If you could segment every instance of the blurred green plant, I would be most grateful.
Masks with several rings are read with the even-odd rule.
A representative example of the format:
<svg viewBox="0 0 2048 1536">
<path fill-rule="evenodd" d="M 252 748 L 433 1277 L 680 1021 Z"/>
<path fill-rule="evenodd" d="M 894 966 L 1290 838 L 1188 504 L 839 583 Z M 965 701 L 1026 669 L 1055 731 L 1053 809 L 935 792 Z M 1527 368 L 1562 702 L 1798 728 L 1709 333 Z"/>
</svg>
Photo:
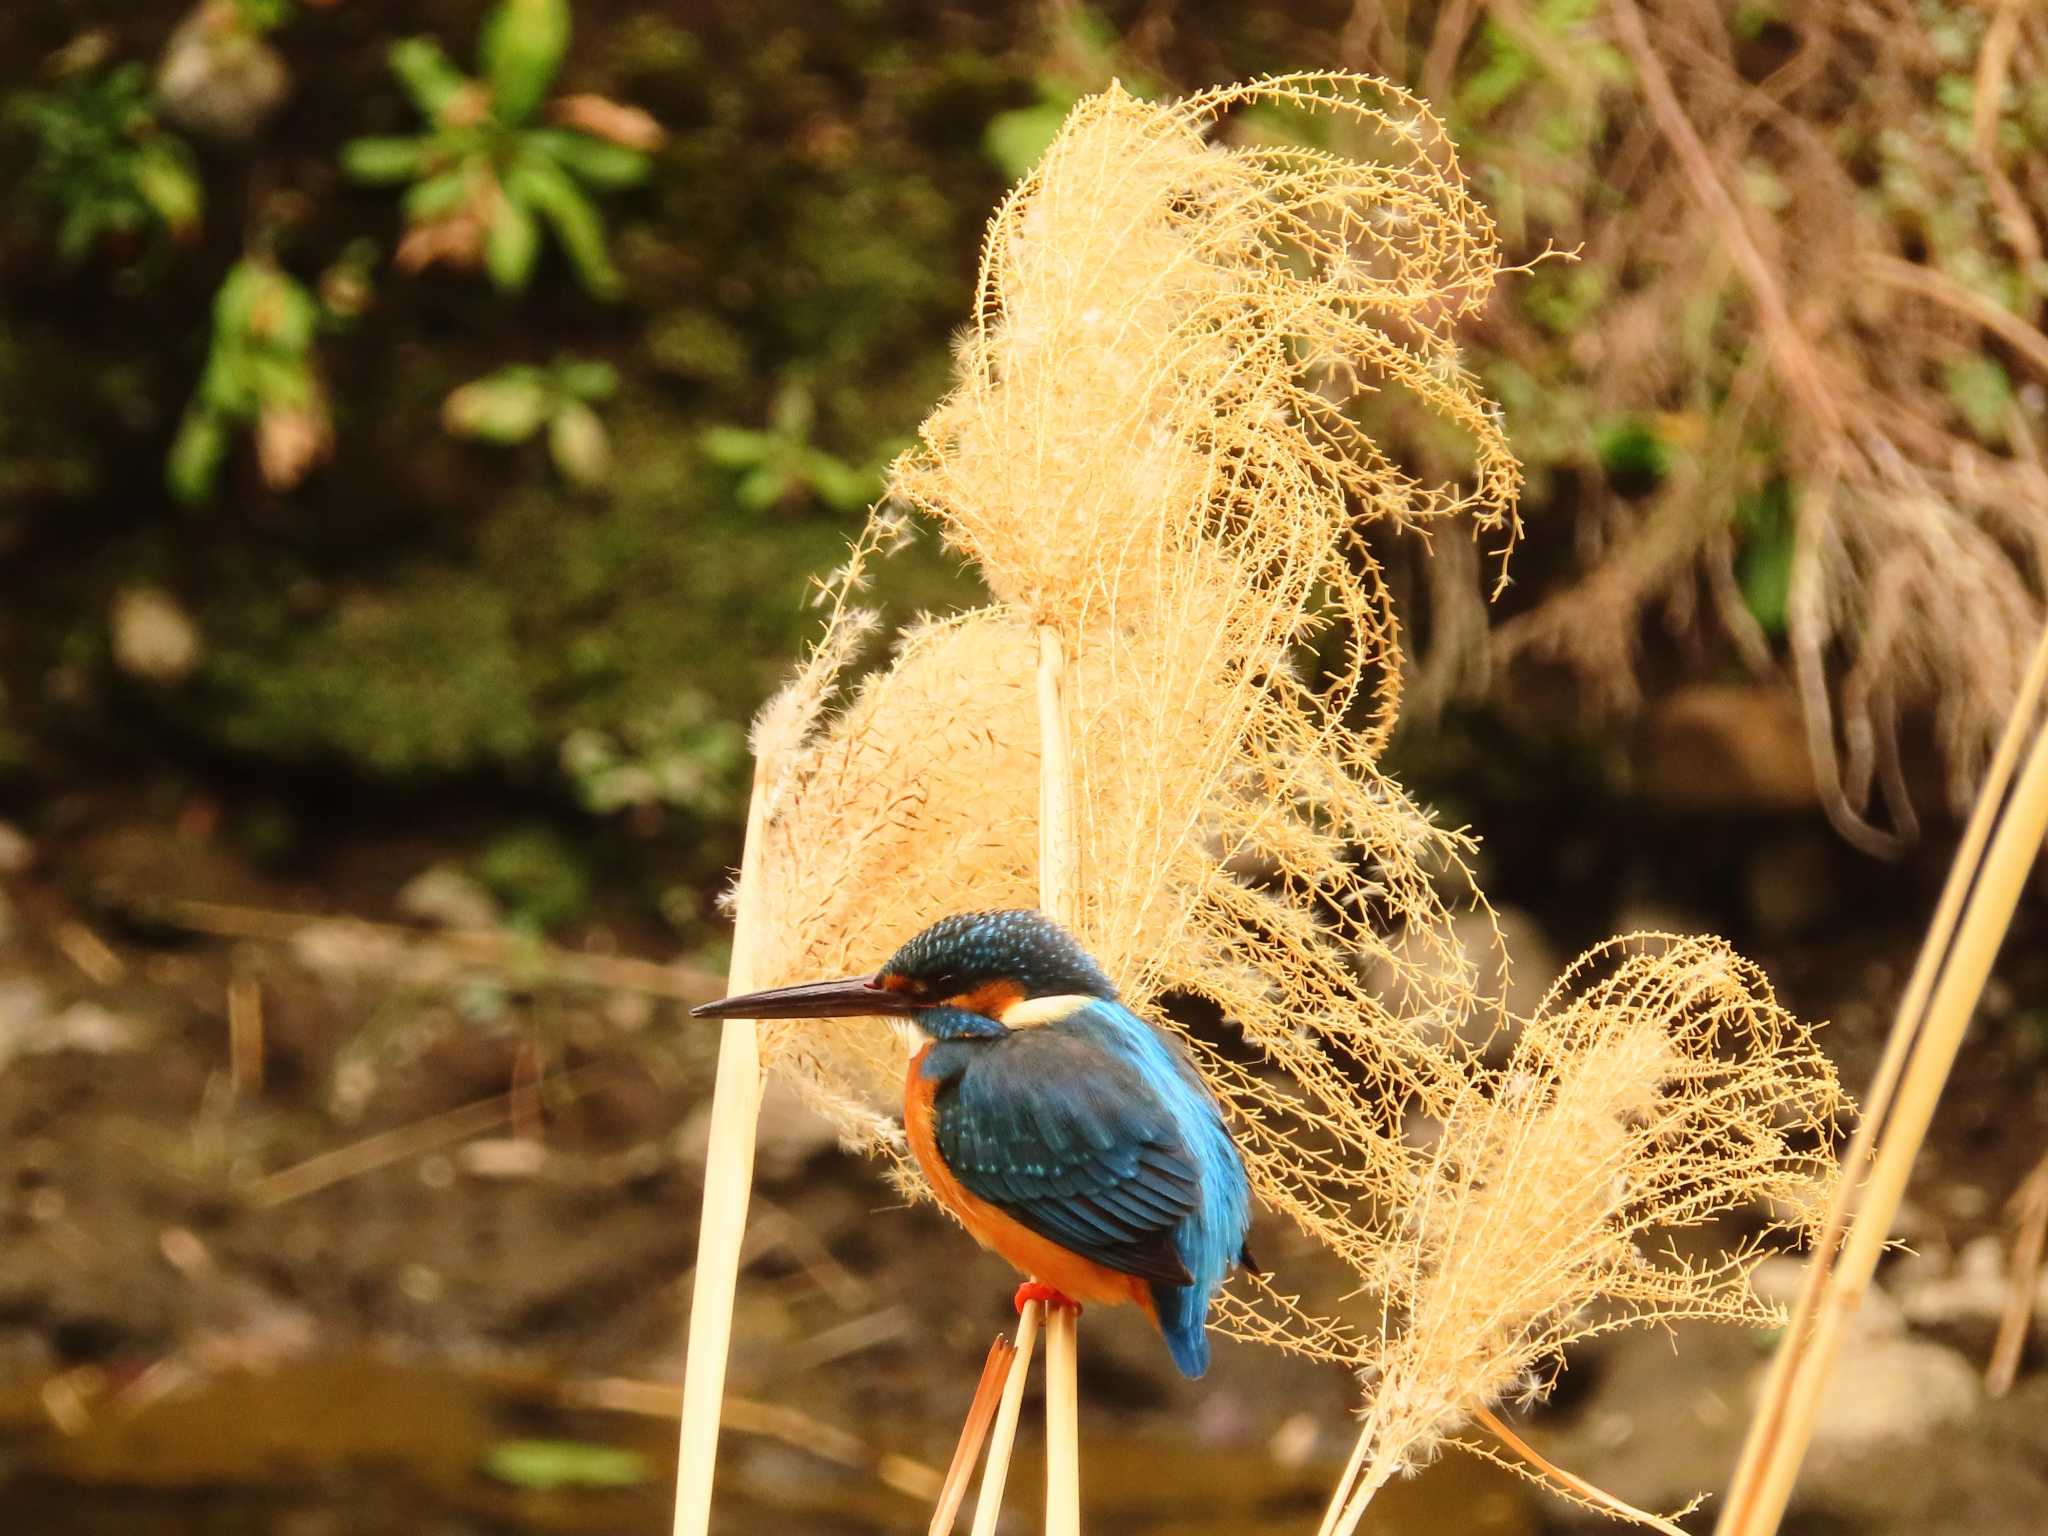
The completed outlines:
<svg viewBox="0 0 2048 1536">
<path fill-rule="evenodd" d="M 710 817 L 736 810 L 746 751 L 745 734 L 700 691 L 685 688 L 663 709 L 628 720 L 617 732 L 584 727 L 568 734 L 559 753 L 562 769 L 584 807 L 598 814 L 669 806 Z"/>
<path fill-rule="evenodd" d="M 1630 414 L 1601 424 L 1595 431 L 1595 448 L 1600 463 L 1614 491 L 1625 496 L 1641 496 L 1656 488 L 1669 472 L 1670 448 L 1651 420 Z"/>
<path fill-rule="evenodd" d="M 431 37 L 402 40 L 389 51 L 390 68 L 430 127 L 420 135 L 353 139 L 341 152 L 348 175 L 371 184 L 409 184 L 403 204 L 407 228 L 395 255 L 401 269 L 416 271 L 441 261 L 460 268 L 482 268 L 501 292 L 524 291 L 537 264 L 543 224 L 551 231 L 584 288 L 598 298 L 615 298 L 623 285 L 609 253 L 604 221 L 587 189 L 614 190 L 644 183 L 663 132 L 649 115 L 599 96 L 568 96 L 550 103 L 548 125 L 535 122 L 563 61 L 572 29 L 568 0 L 501 0 L 484 22 L 477 53 L 481 79 L 464 74 Z"/>
<path fill-rule="evenodd" d="M 166 462 L 166 486 L 176 499 L 191 504 L 211 497 L 236 433 L 253 424 L 262 479 L 274 490 L 290 489 L 332 450 L 332 432 L 325 393 L 318 374 L 315 345 L 322 318 L 321 306 L 305 288 L 266 256 L 246 256 L 231 269 L 215 297 L 210 351 L 197 388 L 185 412 Z"/>
<path fill-rule="evenodd" d="M 651 1474 L 645 1459 L 633 1451 L 607 1445 L 563 1440 L 527 1439 L 498 1442 L 489 1448 L 482 1468 L 486 1475 L 498 1481 L 531 1491 L 552 1491 L 577 1488 L 612 1489 L 636 1486 L 648 1480 Z"/>
<path fill-rule="evenodd" d="M 1744 604 L 1761 629 L 1774 640 L 1786 634 L 1796 539 L 1796 518 L 1791 484 L 1782 477 L 1774 477 L 1759 491 L 1739 498 L 1733 518 L 1740 541 L 1736 573 Z"/>
<path fill-rule="evenodd" d="M 812 496 L 837 511 L 858 512 L 870 505 L 881 493 L 885 468 L 897 445 L 889 445 L 865 466 L 857 466 L 811 443 L 815 403 L 807 385 L 791 381 L 777 393 L 766 430 L 719 426 L 707 429 L 699 440 L 707 461 L 733 479 L 733 497 L 741 508 L 757 512 Z"/>
<path fill-rule="evenodd" d="M 447 397 L 442 410 L 443 425 L 452 435 L 502 446 L 524 443 L 545 429 L 549 456 L 563 479 L 588 488 L 602 483 L 609 473 L 611 456 L 608 435 L 592 404 L 612 398 L 617 389 L 617 374 L 610 364 L 564 357 L 547 367 L 517 363 L 460 386 Z"/>
<path fill-rule="evenodd" d="M 182 243 L 198 238 L 205 197 L 192 152 L 181 139 L 161 128 L 151 104 L 146 67 L 132 62 L 106 71 L 81 71 L 52 91 L 24 93 L 9 103 L 9 118 L 34 136 L 37 150 L 26 188 L 57 214 L 56 248 L 66 262 L 77 262 L 100 247 L 116 242 L 135 242 L 158 232 Z"/>
<path fill-rule="evenodd" d="M 1030 104 L 997 114 L 988 121 L 983 138 L 984 153 L 1014 182 L 1031 169 L 1049 145 L 1072 106 L 1086 94 L 1106 87 L 1112 79 L 1121 77 L 1125 86 L 1140 97 L 1154 93 L 1151 81 L 1118 67 L 1118 36 L 1108 22 L 1083 6 L 1056 7 L 1044 60 L 1034 77 L 1035 98 Z"/>
<path fill-rule="evenodd" d="M 477 857 L 475 875 L 503 903 L 510 925 L 540 932 L 553 931 L 578 919 L 587 911 L 591 894 L 591 873 L 581 853 L 569 840 L 547 826 L 524 826 L 496 837 Z"/>
</svg>

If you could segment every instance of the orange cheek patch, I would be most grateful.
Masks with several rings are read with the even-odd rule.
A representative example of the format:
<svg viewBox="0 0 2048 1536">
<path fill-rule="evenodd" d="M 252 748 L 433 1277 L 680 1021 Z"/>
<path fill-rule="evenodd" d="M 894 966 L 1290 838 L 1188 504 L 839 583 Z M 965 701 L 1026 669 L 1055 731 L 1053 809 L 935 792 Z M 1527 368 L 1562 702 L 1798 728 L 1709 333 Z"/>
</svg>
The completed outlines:
<svg viewBox="0 0 2048 1536">
<path fill-rule="evenodd" d="M 1000 980 L 986 983 L 970 990 L 945 999 L 945 1005 L 976 1013 L 999 1022 L 1007 1009 L 1024 998 L 1024 989 L 1014 981 Z"/>
</svg>

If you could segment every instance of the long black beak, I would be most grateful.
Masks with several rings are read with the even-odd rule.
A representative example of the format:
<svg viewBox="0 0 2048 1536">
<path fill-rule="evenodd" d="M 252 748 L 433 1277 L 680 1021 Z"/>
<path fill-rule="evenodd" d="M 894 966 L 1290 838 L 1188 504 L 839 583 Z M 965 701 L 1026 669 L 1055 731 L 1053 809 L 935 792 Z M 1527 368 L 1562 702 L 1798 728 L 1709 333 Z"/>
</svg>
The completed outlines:
<svg viewBox="0 0 2048 1536">
<path fill-rule="evenodd" d="M 905 994 L 882 987 L 878 974 L 798 984 L 728 997 L 692 1008 L 692 1017 L 719 1018 L 787 1019 L 901 1014 L 913 1011 L 914 1005 Z"/>
</svg>

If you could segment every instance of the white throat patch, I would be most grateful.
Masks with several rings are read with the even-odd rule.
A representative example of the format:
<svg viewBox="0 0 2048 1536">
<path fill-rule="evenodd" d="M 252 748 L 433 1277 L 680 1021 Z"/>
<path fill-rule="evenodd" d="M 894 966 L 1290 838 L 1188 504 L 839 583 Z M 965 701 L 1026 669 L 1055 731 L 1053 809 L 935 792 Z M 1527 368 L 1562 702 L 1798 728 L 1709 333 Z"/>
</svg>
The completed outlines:
<svg viewBox="0 0 2048 1536">
<path fill-rule="evenodd" d="M 1058 994 L 1022 1000 L 1011 1005 L 1002 1012 L 1000 1022 L 1010 1029 L 1032 1028 L 1061 1021 L 1098 1000 L 1087 994 Z"/>
</svg>

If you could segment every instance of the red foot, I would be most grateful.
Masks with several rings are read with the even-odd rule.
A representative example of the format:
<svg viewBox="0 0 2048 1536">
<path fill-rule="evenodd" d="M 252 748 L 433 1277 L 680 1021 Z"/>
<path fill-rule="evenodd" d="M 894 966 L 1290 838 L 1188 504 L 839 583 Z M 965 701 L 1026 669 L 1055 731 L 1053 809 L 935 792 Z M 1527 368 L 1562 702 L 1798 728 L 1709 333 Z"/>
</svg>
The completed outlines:
<svg viewBox="0 0 2048 1536">
<path fill-rule="evenodd" d="M 1014 1297 L 1015 1308 L 1021 1314 L 1028 1302 L 1039 1301 L 1047 1310 L 1063 1308 L 1072 1312 L 1078 1316 L 1082 1310 L 1081 1306 L 1054 1287 L 1035 1281 L 1027 1281 L 1019 1286 Z"/>
</svg>

